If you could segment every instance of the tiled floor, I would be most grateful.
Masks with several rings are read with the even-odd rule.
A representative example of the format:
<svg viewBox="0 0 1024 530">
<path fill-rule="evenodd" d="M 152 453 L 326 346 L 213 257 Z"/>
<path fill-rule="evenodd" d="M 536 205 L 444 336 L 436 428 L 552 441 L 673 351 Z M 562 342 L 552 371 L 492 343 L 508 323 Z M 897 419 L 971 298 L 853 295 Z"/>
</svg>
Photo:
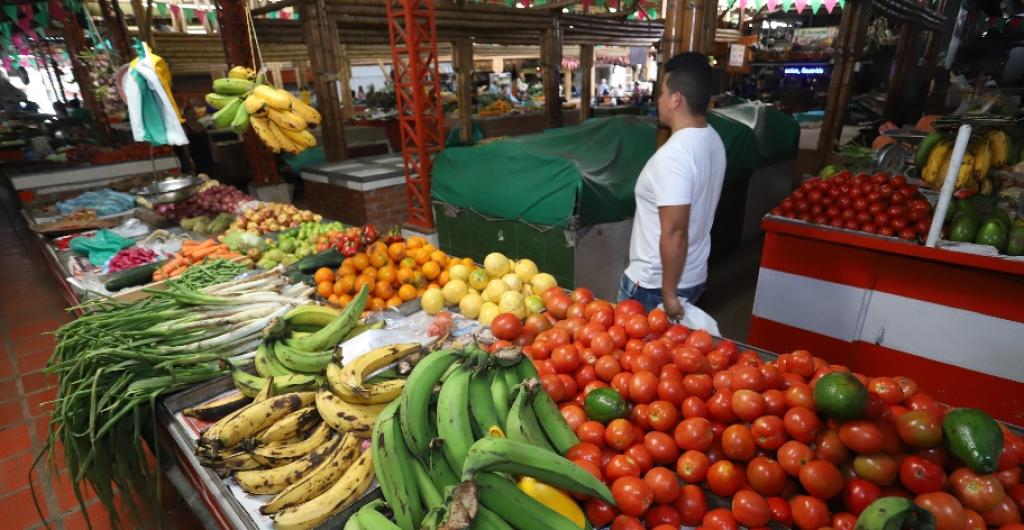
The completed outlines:
<svg viewBox="0 0 1024 530">
<path fill-rule="evenodd" d="M 29 469 L 46 442 L 49 417 L 46 404 L 56 396 L 55 378 L 41 373 L 54 347 L 54 339 L 48 334 L 70 318 L 65 311 L 68 303 L 55 283 L 44 258 L 18 212 L 18 207 L 6 185 L 0 183 L 0 319 L 0 518 L 0 528 L 13 530 L 43 528 L 74 530 L 86 528 L 85 519 L 73 495 L 65 473 L 59 471 L 57 480 L 42 465 L 36 469 L 32 478 L 46 523 L 37 514 L 29 484 Z M 203 528 L 168 482 L 163 489 L 170 528 Z M 94 529 L 110 528 L 110 523 L 102 506 L 94 499 L 89 499 L 87 509 Z M 132 528 L 138 526 L 128 521 L 121 527 Z"/>
</svg>

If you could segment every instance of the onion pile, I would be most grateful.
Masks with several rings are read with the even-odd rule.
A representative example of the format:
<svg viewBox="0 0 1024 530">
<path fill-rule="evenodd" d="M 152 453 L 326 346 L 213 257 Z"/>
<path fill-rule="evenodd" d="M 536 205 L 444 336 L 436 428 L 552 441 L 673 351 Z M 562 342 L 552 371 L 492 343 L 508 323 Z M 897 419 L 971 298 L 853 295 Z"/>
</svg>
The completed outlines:
<svg viewBox="0 0 1024 530">
<path fill-rule="evenodd" d="M 234 213 L 239 203 L 252 200 L 252 198 L 237 188 L 229 185 L 220 184 L 201 191 L 192 197 L 177 203 L 157 205 L 156 212 L 166 218 L 173 221 L 204 215 L 215 215 L 223 212 Z"/>
<path fill-rule="evenodd" d="M 121 250 L 116 255 L 111 258 L 108 268 L 110 273 L 118 272 L 154 262 L 159 258 L 158 254 L 150 249 L 139 247 L 130 247 Z"/>
</svg>

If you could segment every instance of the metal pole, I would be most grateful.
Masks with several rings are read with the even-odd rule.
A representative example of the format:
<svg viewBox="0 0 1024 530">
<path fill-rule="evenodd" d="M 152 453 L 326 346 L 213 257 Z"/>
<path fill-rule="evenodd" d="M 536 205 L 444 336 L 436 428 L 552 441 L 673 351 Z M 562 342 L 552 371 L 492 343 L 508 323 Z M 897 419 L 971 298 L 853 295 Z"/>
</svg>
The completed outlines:
<svg viewBox="0 0 1024 530">
<path fill-rule="evenodd" d="M 930 247 L 936 246 L 947 211 L 954 191 L 957 178 L 970 138 L 972 129 L 970 125 L 964 124 L 959 129 L 943 184 L 940 192 L 927 238 L 925 246 Z"/>
</svg>

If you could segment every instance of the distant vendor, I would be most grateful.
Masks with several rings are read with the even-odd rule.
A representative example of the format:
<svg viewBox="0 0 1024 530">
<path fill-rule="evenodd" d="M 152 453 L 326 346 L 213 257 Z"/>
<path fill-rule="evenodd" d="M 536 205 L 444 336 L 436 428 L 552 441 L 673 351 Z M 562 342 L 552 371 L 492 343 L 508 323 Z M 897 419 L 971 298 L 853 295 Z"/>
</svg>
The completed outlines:
<svg viewBox="0 0 1024 530">
<path fill-rule="evenodd" d="M 642 303 L 648 311 L 663 303 L 668 317 L 679 321 L 683 316 L 682 299 L 694 303 L 704 291 L 711 245 L 710 232 L 726 169 L 726 156 L 723 141 L 706 120 L 712 87 L 710 63 L 704 54 L 690 52 L 677 55 L 666 63 L 658 100 L 659 122 L 671 130 L 671 137 L 651 158 L 642 170 L 635 186 L 636 211 L 632 229 L 629 264 L 620 281 L 619 300 L 634 299 Z"/>
</svg>

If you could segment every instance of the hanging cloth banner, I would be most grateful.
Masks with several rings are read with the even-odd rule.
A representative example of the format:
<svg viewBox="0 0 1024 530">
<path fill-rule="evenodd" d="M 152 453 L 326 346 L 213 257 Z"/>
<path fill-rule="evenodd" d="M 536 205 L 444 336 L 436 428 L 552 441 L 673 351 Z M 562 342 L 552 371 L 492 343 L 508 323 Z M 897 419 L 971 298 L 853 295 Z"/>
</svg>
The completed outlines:
<svg viewBox="0 0 1024 530">
<path fill-rule="evenodd" d="M 31 39 L 34 40 L 38 39 L 38 36 L 34 30 L 32 29 L 31 20 L 26 18 L 23 18 L 18 20 L 17 24 L 24 33 L 27 36 Z"/>
<path fill-rule="evenodd" d="M 205 12 L 205 18 L 212 29 L 217 29 L 217 22 L 216 11 L 210 10 Z"/>
<path fill-rule="evenodd" d="M 37 5 L 37 11 L 34 17 L 33 17 L 38 27 L 43 28 L 49 27 L 51 19 L 49 11 L 49 5 L 45 3 L 41 3 Z"/>
<path fill-rule="evenodd" d="M 0 22 L 0 32 L 4 37 L 4 41 L 9 45 L 12 33 L 11 22 Z"/>
<path fill-rule="evenodd" d="M 267 13 L 267 18 L 270 19 L 278 19 L 279 14 L 276 10 L 271 12 Z"/>
</svg>

